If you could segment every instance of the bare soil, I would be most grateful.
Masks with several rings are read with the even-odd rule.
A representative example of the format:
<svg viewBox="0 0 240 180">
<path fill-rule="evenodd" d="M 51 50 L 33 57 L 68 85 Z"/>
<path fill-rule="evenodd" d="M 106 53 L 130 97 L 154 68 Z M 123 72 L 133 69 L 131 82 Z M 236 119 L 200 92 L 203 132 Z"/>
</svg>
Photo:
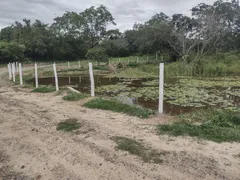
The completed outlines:
<svg viewBox="0 0 240 180">
<path fill-rule="evenodd" d="M 13 84 L 7 80 L 6 68 L 0 68 L 0 75 L 0 180 L 8 180 L 13 179 L 22 180 L 35 179 L 52 180 L 56 179 L 85 180 L 128 180 L 153 179 L 160 180 L 169 179 L 176 180 L 217 179 L 223 179 L 236 180 L 240 179 L 240 159 L 238 155 L 240 152 L 240 143 L 226 143 L 218 144 L 210 141 L 200 140 L 188 137 L 176 137 L 160 136 L 156 134 L 155 125 L 159 123 L 165 123 L 172 120 L 172 117 L 165 116 L 153 117 L 147 120 L 107 111 L 87 109 L 81 106 L 84 101 L 72 102 L 66 102 L 62 100 L 62 95 L 55 93 L 45 94 L 31 93 L 29 89 L 25 89 Z M 156 164 L 143 162 L 141 158 L 116 149 L 116 144 L 110 137 L 117 136 L 131 138 L 143 143 L 147 147 L 159 151 L 164 151 L 163 162 Z M 67 119 L 76 119 L 83 125 L 79 130 L 69 133 L 57 131 L 56 127 L 58 123 Z"/>
</svg>

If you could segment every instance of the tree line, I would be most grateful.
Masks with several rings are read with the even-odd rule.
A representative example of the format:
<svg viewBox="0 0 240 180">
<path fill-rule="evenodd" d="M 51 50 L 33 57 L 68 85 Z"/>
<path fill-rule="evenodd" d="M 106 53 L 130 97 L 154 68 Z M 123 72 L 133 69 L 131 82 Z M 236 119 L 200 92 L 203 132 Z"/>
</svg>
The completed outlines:
<svg viewBox="0 0 240 180">
<path fill-rule="evenodd" d="M 227 2 L 219 0 L 210 5 L 203 3 L 199 4 L 191 9 L 191 16 L 186 16 L 182 14 L 175 14 L 170 17 L 162 12 L 155 15 L 145 23 L 139 24 L 134 24 L 133 28 L 121 33 L 118 29 L 107 29 L 108 24 L 116 25 L 115 19 L 104 5 L 97 7 L 93 6 L 80 13 L 74 12 L 66 12 L 60 17 L 56 17 L 51 25 L 45 23 L 38 20 L 32 22 L 28 19 L 23 19 L 23 22 L 16 21 L 13 25 L 1 29 L 0 34 L 0 64 L 8 61 L 41 60 L 73 60 L 87 58 L 99 58 L 103 61 L 110 57 L 124 57 L 132 55 L 151 55 L 156 53 L 168 56 L 170 61 L 175 61 L 181 59 L 187 61 L 192 61 L 201 59 L 207 54 L 211 54 L 221 52 L 240 51 L 240 8 L 238 0 L 234 0 Z"/>
</svg>

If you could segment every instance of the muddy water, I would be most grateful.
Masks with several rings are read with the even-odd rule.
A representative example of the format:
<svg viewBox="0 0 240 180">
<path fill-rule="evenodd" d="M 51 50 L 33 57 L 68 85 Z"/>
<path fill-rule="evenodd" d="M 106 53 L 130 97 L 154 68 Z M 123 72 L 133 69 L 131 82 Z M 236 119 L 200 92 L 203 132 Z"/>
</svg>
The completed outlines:
<svg viewBox="0 0 240 180">
<path fill-rule="evenodd" d="M 157 87 L 157 85 L 146 85 L 143 83 L 154 80 L 154 78 L 132 79 L 109 78 L 107 78 L 101 75 L 96 75 L 98 76 L 94 76 L 95 84 L 96 88 L 97 87 L 108 85 L 114 85 L 123 82 L 129 81 L 128 87 L 133 87 L 138 88 L 145 87 Z M 83 76 L 61 77 L 58 78 L 59 84 L 61 86 L 71 86 L 80 91 L 86 93 L 90 93 L 90 83 L 89 76 Z M 136 98 L 124 97 L 120 96 L 119 99 L 124 103 L 131 105 L 135 104 L 156 110 L 158 109 L 158 100 L 154 101 L 155 100 L 144 100 L 144 98 Z M 169 114 L 175 115 L 187 112 L 191 112 L 192 111 L 200 108 L 194 107 L 184 107 L 180 105 L 174 105 L 170 104 L 165 101 L 164 102 L 164 113 Z M 39 84 L 42 85 L 54 85 L 55 81 L 54 77 L 47 77 L 45 78 L 39 78 Z M 233 100 L 235 102 L 236 106 L 240 106 L 240 100 L 239 96 L 227 95 L 225 95 L 225 99 Z M 170 78 L 172 79 L 166 79 L 165 83 L 170 84 L 176 84 L 179 80 L 175 78 Z M 108 93 L 109 94 L 103 93 L 95 93 L 99 96 L 104 95 L 110 96 L 114 94 Z M 208 108 L 208 106 L 207 106 L 203 108 Z M 33 82 L 34 84 L 34 79 Z"/>
</svg>

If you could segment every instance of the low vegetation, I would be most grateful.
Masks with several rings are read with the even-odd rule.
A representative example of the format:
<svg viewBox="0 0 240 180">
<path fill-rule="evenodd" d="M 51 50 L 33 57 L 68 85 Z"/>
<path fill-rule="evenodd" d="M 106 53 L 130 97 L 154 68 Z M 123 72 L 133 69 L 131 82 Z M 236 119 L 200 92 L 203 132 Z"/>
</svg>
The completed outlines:
<svg viewBox="0 0 240 180">
<path fill-rule="evenodd" d="M 169 154 L 169 152 L 165 151 L 158 152 L 158 151 L 147 148 L 141 143 L 135 140 L 123 137 L 112 137 L 111 139 L 115 142 L 117 143 L 116 149 L 117 149 L 129 152 L 131 154 L 135 155 L 139 157 L 145 162 L 149 163 L 153 163 L 160 164 L 164 162 L 164 156 L 167 154 Z"/>
<path fill-rule="evenodd" d="M 43 93 L 50 93 L 56 91 L 55 87 L 51 86 L 41 86 L 37 88 L 36 87 L 33 91 L 32 89 L 32 92 Z"/>
<path fill-rule="evenodd" d="M 72 101 L 76 101 L 89 97 L 89 95 L 83 93 L 79 93 L 71 92 L 69 93 L 67 93 L 69 94 L 65 96 L 64 95 L 63 100 Z"/>
<path fill-rule="evenodd" d="M 77 122 L 79 121 L 76 119 L 69 119 L 67 120 L 66 120 L 63 122 L 58 123 L 57 127 L 57 131 L 63 131 L 68 132 L 76 130 L 80 128 L 81 126 L 81 124 Z"/>
<path fill-rule="evenodd" d="M 181 136 L 186 135 L 199 138 L 213 141 L 218 142 L 234 142 L 232 141 L 240 142 L 240 116 L 239 111 L 235 112 L 228 110 L 222 110 L 219 109 L 215 110 L 204 110 L 197 112 L 191 113 L 180 117 L 180 121 L 171 124 L 159 125 L 158 130 L 159 134 L 166 134 L 174 136 Z"/>
<path fill-rule="evenodd" d="M 154 114 L 154 111 L 144 108 L 135 106 L 131 106 L 126 104 L 124 104 L 116 100 L 108 100 L 100 98 L 96 98 L 84 104 L 84 106 L 88 108 L 99 109 L 110 110 L 116 112 L 124 113 L 133 116 L 137 116 L 141 118 L 147 118 L 151 115 Z"/>
</svg>

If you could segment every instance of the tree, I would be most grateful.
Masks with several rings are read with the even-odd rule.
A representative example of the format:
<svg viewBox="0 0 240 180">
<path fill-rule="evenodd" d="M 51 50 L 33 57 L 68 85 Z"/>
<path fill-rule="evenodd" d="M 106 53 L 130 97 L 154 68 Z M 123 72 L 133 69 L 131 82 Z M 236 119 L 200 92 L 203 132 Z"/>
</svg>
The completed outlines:
<svg viewBox="0 0 240 180">
<path fill-rule="evenodd" d="M 98 66 L 100 63 L 101 62 L 108 62 L 108 57 L 104 48 L 98 47 L 94 47 L 96 48 L 89 49 L 86 56 L 87 58 L 98 62 Z"/>
<path fill-rule="evenodd" d="M 103 38 L 106 34 L 106 31 L 107 25 L 111 24 L 116 25 L 113 18 L 111 13 L 109 12 L 105 6 L 102 5 L 96 8 L 93 6 L 85 10 L 84 12 L 80 13 L 80 17 L 81 15 L 83 18 L 84 23 L 83 24 L 84 33 L 86 37 L 86 39 L 85 40 L 89 42 L 90 48 L 92 48 L 98 45 L 99 43 Z"/>
<path fill-rule="evenodd" d="M 150 53 L 155 53 L 161 51 L 163 54 L 163 52 L 167 52 L 170 48 L 167 41 L 169 38 L 169 37 L 171 30 L 168 24 L 161 22 L 155 22 L 154 24 L 144 25 L 139 26 L 138 29 L 138 36 L 135 42 L 135 43 L 138 47 L 138 51 L 142 52 L 143 54 Z"/>
<path fill-rule="evenodd" d="M 108 30 L 105 34 L 105 39 L 108 40 L 112 40 L 117 39 L 122 37 L 122 33 L 118 30 L 120 29 L 111 29 L 113 30 Z"/>
<path fill-rule="evenodd" d="M 162 23 L 167 23 L 171 20 L 170 19 L 167 15 L 162 12 L 158 13 L 160 14 L 155 14 L 150 20 L 145 23 L 147 25 L 152 25 Z"/>
<path fill-rule="evenodd" d="M 168 41 L 170 45 L 174 50 L 175 52 L 179 54 L 179 56 L 185 59 L 187 55 L 188 56 L 192 49 L 197 45 L 198 41 L 194 36 L 195 36 L 196 30 L 196 23 L 195 19 L 185 16 L 181 14 L 174 14 L 172 17 L 171 25 L 172 29 L 171 32 L 171 36 L 168 40 Z"/>
<path fill-rule="evenodd" d="M 105 40 L 102 44 L 102 46 L 106 49 L 106 53 L 110 56 L 115 57 L 124 57 L 129 55 L 128 47 L 128 43 L 126 39 L 124 38 L 116 38 L 118 39 L 113 39 Z"/>
<path fill-rule="evenodd" d="M 57 53 L 59 58 L 64 58 L 75 59 L 81 57 L 81 58 L 85 57 L 87 50 L 87 45 L 84 41 L 84 36 L 83 38 L 84 33 L 83 26 L 83 18 L 78 13 L 74 12 L 65 12 L 62 17 L 58 17 L 54 19 L 55 21 L 52 25 L 50 29 L 55 35 L 56 44 L 57 44 L 55 52 Z"/>
<path fill-rule="evenodd" d="M 11 43 L 5 42 L 1 42 L 0 40 L 0 63 L 5 63 L 11 61 L 11 62 L 16 61 L 23 61 L 24 59 L 24 55 L 25 47 L 24 45 L 12 42 Z"/>
</svg>

